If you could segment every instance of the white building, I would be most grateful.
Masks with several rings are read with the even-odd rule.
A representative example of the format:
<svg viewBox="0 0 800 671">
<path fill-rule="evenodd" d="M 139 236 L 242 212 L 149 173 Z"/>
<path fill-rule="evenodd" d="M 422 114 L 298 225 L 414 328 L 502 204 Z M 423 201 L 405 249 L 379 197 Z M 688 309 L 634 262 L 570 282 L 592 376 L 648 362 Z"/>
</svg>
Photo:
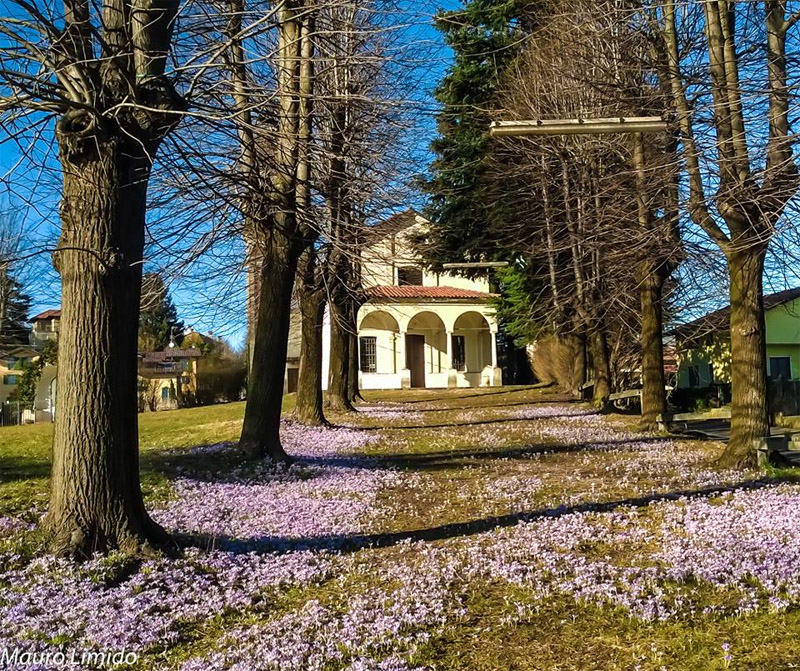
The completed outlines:
<svg viewBox="0 0 800 671">
<path fill-rule="evenodd" d="M 390 218 L 371 229 L 370 238 L 362 253 L 362 282 L 369 298 L 358 313 L 359 379 L 361 389 L 442 388 L 492 386 L 502 386 L 502 373 L 497 364 L 497 321 L 490 301 L 492 297 L 488 277 L 469 279 L 446 273 L 431 273 L 424 269 L 412 250 L 412 240 L 429 224 L 422 216 L 411 210 Z M 293 392 L 299 348 L 298 329 L 292 328 L 286 389 Z M 327 384 L 330 334 L 327 316 L 323 337 L 323 383 Z"/>
</svg>

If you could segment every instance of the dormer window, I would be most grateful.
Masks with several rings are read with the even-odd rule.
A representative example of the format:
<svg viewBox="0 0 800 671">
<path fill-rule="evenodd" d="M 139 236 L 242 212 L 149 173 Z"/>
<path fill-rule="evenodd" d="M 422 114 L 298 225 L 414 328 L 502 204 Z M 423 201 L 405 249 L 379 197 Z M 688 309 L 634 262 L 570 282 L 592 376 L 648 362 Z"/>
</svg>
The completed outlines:
<svg viewBox="0 0 800 671">
<path fill-rule="evenodd" d="M 406 266 L 404 267 L 399 267 L 397 271 L 398 282 L 398 286 L 422 286 L 423 282 L 423 275 L 421 267 L 411 266 Z"/>
</svg>

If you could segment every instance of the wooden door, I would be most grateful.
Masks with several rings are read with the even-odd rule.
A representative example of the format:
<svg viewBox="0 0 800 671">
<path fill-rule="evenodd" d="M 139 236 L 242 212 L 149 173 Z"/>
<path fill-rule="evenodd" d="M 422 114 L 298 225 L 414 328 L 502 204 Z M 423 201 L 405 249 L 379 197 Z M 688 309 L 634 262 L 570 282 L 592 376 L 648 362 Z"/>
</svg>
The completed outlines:
<svg viewBox="0 0 800 671">
<path fill-rule="evenodd" d="M 411 384 L 412 388 L 425 388 L 425 339 L 424 335 L 406 334 L 406 367 L 410 370 Z"/>
</svg>

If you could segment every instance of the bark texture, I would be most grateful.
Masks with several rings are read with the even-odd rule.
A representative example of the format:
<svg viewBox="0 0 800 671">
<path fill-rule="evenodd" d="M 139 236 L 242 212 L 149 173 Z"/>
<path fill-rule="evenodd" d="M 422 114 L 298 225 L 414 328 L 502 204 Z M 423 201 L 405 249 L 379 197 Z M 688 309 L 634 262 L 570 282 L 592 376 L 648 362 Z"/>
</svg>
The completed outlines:
<svg viewBox="0 0 800 671">
<path fill-rule="evenodd" d="M 327 423 L 324 415 L 322 386 L 323 380 L 322 371 L 323 359 L 322 336 L 325 307 L 325 294 L 317 284 L 314 264 L 307 257 L 306 264 L 301 264 L 301 272 L 297 290 L 301 317 L 301 346 L 296 407 L 294 416 L 297 421 L 310 425 L 323 425 Z"/>
<path fill-rule="evenodd" d="M 642 395 L 641 399 L 642 417 L 641 422 L 643 430 L 650 431 L 655 430 L 658 425 L 657 418 L 666 412 L 665 382 L 663 351 L 662 326 L 663 322 L 662 295 L 663 282 L 657 272 L 651 269 L 646 271 L 640 287 L 641 327 L 642 371 Z"/>
<path fill-rule="evenodd" d="M 734 467 L 756 466 L 758 450 L 764 446 L 764 438 L 769 435 L 769 415 L 766 370 L 766 352 L 762 284 L 765 250 L 751 249 L 744 252 L 729 255 L 731 312 L 730 310 L 732 401 L 731 438 L 721 459 L 723 465 Z"/>
<path fill-rule="evenodd" d="M 254 347 L 248 386 L 248 394 L 240 446 L 247 454 L 255 458 L 266 457 L 276 460 L 286 460 L 287 456 L 280 443 L 280 423 L 283 395 L 291 309 L 291 299 L 297 264 L 301 249 L 301 241 L 295 237 L 288 237 L 275 230 L 271 236 L 272 240 L 265 246 Z"/>
<path fill-rule="evenodd" d="M 145 552 L 165 545 L 169 536 L 146 515 L 139 480 L 138 443 L 137 340 L 145 229 L 146 193 L 153 157 L 162 139 L 178 121 L 179 116 L 142 115 L 121 127 L 120 120 L 99 121 L 82 112 L 65 114 L 56 128 L 63 174 L 63 194 L 60 211 L 63 232 L 53 262 L 62 279 L 62 308 L 58 371 L 59 411 L 54 434 L 50 505 L 44 523 L 53 552 L 81 557 L 117 549 L 129 552 Z M 167 86 L 157 85 L 168 94 L 163 104 L 174 107 L 177 101 Z M 135 129 L 138 137 L 125 137 Z"/>
<path fill-rule="evenodd" d="M 326 398 L 326 408 L 338 412 L 353 412 L 354 408 L 350 400 L 350 389 L 348 380 L 350 372 L 350 334 L 348 328 L 347 307 L 339 305 L 333 299 L 330 303 L 331 327 L 331 334 L 328 388 Z"/>
<path fill-rule="evenodd" d="M 609 351 L 606 334 L 604 330 L 600 329 L 595 331 L 592 335 L 592 350 L 594 381 L 593 398 L 593 404 L 598 407 L 603 407 L 611 392 L 611 369 Z"/>
</svg>

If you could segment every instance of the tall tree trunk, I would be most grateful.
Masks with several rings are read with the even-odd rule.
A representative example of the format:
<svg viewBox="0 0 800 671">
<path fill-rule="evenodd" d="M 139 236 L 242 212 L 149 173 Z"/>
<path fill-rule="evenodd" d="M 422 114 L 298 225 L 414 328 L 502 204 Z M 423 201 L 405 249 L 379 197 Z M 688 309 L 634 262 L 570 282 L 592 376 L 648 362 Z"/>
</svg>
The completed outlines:
<svg viewBox="0 0 800 671">
<path fill-rule="evenodd" d="M 298 291 L 301 316 L 301 347 L 296 407 L 294 416 L 299 422 L 310 425 L 323 425 L 327 423 L 323 412 L 322 372 L 323 358 L 322 335 L 325 306 L 325 293 L 302 288 Z"/>
<path fill-rule="evenodd" d="M 665 380 L 663 353 L 663 316 L 662 301 L 663 279 L 658 270 L 652 267 L 654 263 L 647 261 L 645 265 L 640 287 L 641 329 L 642 369 L 641 426 L 644 431 L 654 431 L 658 425 L 657 417 L 666 413 Z"/>
<path fill-rule="evenodd" d="M 337 300 L 330 300 L 330 307 L 331 337 L 328 387 L 326 401 L 326 408 L 338 412 L 350 412 L 355 410 L 349 398 L 350 344 L 350 334 L 348 329 L 347 308 L 337 304 Z"/>
<path fill-rule="evenodd" d="M 569 336 L 575 356 L 573 367 L 573 375 L 570 384 L 571 391 L 576 394 L 580 393 L 580 388 L 587 380 L 588 369 L 586 335 L 584 332 L 579 332 Z"/>
<path fill-rule="evenodd" d="M 62 281 L 62 309 L 57 379 L 59 412 L 54 434 L 50 505 L 44 523 L 53 552 L 82 557 L 114 549 L 142 553 L 166 542 L 169 536 L 146 514 L 139 481 L 137 378 L 137 338 L 145 225 L 146 190 L 151 165 L 146 150 L 99 131 L 87 138 L 82 127 L 77 142 L 69 114 L 59 123 L 58 134 L 63 172 L 63 196 L 61 204 L 62 235 L 53 261 Z"/>
<path fill-rule="evenodd" d="M 359 348 L 358 337 L 356 333 L 351 331 L 349 334 L 348 369 L 348 399 L 352 405 L 362 399 L 359 384 Z"/>
<path fill-rule="evenodd" d="M 594 378 L 593 399 L 594 406 L 602 407 L 611 392 L 611 369 L 609 352 L 606 334 L 604 328 L 598 328 L 592 334 L 592 353 Z"/>
<path fill-rule="evenodd" d="M 732 379 L 732 412 L 730 441 L 720 461 L 725 465 L 739 467 L 756 465 L 758 454 L 757 450 L 764 445 L 764 438 L 769 435 L 768 393 L 766 371 L 765 323 L 762 292 L 764 263 L 766 251 L 762 246 L 749 248 L 729 253 L 728 258 L 730 273 L 730 316 Z"/>
<path fill-rule="evenodd" d="M 352 300 L 350 308 L 350 318 L 348 327 L 350 336 L 349 347 L 348 394 L 348 398 L 353 405 L 357 402 L 363 400 L 360 390 L 359 383 L 359 371 L 360 367 L 359 356 L 358 323 L 358 313 L 360 306 L 357 300 Z"/>
<path fill-rule="evenodd" d="M 282 232 L 284 227 L 276 225 L 265 248 L 253 355 L 248 383 L 247 401 L 240 443 L 240 447 L 249 455 L 256 458 L 267 457 L 277 460 L 285 460 L 287 456 L 280 443 L 280 426 L 290 322 L 291 300 L 297 266 L 302 244 L 300 238 L 288 236 Z"/>
</svg>

